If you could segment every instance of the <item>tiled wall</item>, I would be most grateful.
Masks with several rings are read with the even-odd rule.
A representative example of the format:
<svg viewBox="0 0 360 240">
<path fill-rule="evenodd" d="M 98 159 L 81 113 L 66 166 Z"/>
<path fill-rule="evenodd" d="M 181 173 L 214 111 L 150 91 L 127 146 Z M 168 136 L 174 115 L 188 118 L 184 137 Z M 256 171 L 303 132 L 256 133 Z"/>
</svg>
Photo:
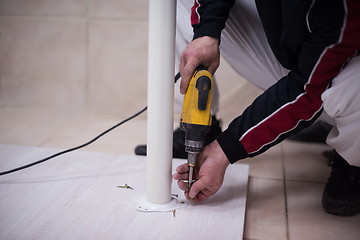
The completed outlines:
<svg viewBox="0 0 360 240">
<path fill-rule="evenodd" d="M 130 114 L 146 105 L 147 48 L 148 10 L 148 0 L 13 0 L 0 0 L 0 108 L 15 109 L 34 108 L 54 111 L 66 115 L 85 110 L 98 114 L 105 115 L 125 116 Z"/>
</svg>

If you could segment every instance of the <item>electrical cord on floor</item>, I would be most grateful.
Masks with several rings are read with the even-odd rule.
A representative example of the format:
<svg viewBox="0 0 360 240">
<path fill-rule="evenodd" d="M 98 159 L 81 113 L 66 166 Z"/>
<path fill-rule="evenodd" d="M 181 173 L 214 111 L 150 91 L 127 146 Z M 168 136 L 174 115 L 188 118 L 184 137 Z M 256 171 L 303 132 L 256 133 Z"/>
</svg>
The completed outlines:
<svg viewBox="0 0 360 240">
<path fill-rule="evenodd" d="M 57 153 L 40 160 L 34 162 L 20 167 L 9 170 L 8 171 L 0 172 L 0 176 L 8 174 L 25 169 L 36 165 L 49 160 L 56 157 L 79 149 L 89 145 L 97 140 L 104 135 L 123 124 L 132 119 L 136 117 L 147 110 L 147 105 L 145 108 L 126 119 L 117 124 L 103 132 L 91 140 L 83 144 L 76 147 L 71 148 Z M 175 84 L 177 81 L 180 77 L 180 73 L 177 73 L 175 77 Z"/>
</svg>

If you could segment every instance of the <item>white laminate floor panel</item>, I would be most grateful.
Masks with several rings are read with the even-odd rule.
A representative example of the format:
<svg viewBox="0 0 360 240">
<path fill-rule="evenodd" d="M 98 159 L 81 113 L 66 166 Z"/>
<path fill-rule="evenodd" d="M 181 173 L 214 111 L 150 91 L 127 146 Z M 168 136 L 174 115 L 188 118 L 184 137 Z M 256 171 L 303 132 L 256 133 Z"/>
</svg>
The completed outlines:
<svg viewBox="0 0 360 240">
<path fill-rule="evenodd" d="M 92 152 L 77 151 L 62 156 L 25 170 L 0 177 L 0 239 L 155 239 L 243 239 L 243 234 L 249 166 L 242 164 L 236 164 L 228 168 L 223 186 L 217 194 L 204 203 L 195 205 L 191 204 L 184 208 L 176 210 L 174 217 L 172 212 L 154 213 L 146 213 L 137 211 L 137 200 L 144 196 L 146 188 L 145 178 L 146 172 L 146 157 Z M 8 145 L 0 145 L 0 171 L 11 169 L 42 158 L 57 152 L 57 149 Z M 173 180 L 172 189 L 173 194 L 179 194 L 178 201 L 186 201 Z M 173 159 L 173 169 L 185 160 Z M 118 188 L 117 186 L 127 184 L 135 190 Z"/>
</svg>

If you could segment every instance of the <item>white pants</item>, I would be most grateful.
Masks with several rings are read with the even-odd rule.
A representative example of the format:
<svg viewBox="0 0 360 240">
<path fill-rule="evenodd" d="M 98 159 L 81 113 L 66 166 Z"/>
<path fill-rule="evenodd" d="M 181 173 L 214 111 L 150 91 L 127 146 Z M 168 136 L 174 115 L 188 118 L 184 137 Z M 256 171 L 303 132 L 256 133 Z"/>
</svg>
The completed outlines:
<svg viewBox="0 0 360 240">
<path fill-rule="evenodd" d="M 222 36 L 220 48 L 222 56 L 239 75 L 262 89 L 266 89 L 275 83 L 281 78 L 288 73 L 278 62 L 270 49 L 255 6 L 254 0 L 237 0 L 231 12 L 225 28 L 222 33 Z M 333 81 L 332 87 L 325 91 L 322 96 L 324 110 L 324 115 L 320 118 L 334 126 L 327 139 L 327 143 L 332 147 L 352 165 L 360 166 L 360 58 L 359 56 L 352 59 L 341 72 Z M 192 39 L 193 33 L 190 23 L 190 10 L 194 0 L 178 0 L 177 16 L 176 57 L 176 70 L 178 71 L 180 53 Z M 181 111 L 183 97 L 179 92 L 179 81 L 175 88 L 175 111 Z M 218 109 L 218 91 L 215 87 L 213 97 L 213 105 L 212 113 L 215 114 Z"/>
</svg>

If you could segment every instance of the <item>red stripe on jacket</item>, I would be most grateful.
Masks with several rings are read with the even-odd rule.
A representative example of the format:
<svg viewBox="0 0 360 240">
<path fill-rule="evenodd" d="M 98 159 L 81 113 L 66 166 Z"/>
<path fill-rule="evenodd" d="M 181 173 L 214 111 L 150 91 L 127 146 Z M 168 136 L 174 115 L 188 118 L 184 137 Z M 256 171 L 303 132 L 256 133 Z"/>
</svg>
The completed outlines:
<svg viewBox="0 0 360 240">
<path fill-rule="evenodd" d="M 194 25 L 200 23 L 200 16 L 198 12 L 198 7 L 199 9 L 200 5 L 198 1 L 199 0 L 195 0 L 194 3 L 193 7 L 191 9 L 191 18 L 190 16 L 191 24 Z"/>
</svg>

